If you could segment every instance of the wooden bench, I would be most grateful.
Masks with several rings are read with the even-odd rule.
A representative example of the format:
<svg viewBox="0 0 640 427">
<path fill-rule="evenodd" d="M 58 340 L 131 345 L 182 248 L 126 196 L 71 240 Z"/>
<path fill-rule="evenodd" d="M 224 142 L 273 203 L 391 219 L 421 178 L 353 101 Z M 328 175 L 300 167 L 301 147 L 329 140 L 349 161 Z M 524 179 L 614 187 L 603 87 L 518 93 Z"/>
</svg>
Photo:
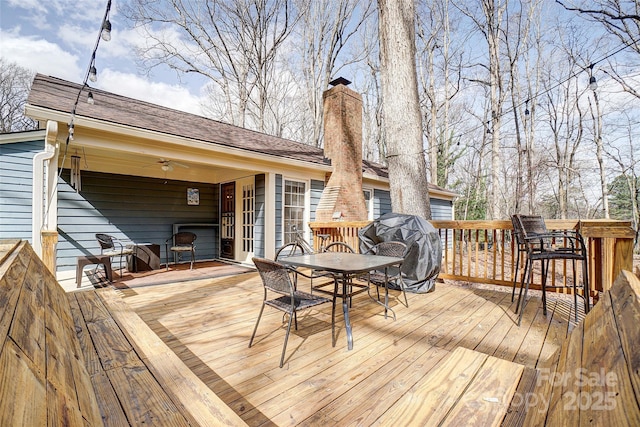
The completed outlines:
<svg viewBox="0 0 640 427">
<path fill-rule="evenodd" d="M 542 425 L 557 426 L 639 426 L 640 420 L 640 280 L 625 270 L 584 319 L 564 341 L 561 347 L 548 361 L 548 367 L 534 369 L 463 348 L 456 348 L 433 370 L 400 399 L 377 421 L 376 425 L 390 425 L 399 420 L 406 424 L 417 425 L 538 426 Z"/>
<path fill-rule="evenodd" d="M 74 426 L 131 425 L 247 425 L 226 404 L 193 373 L 111 288 L 66 294 L 26 242 L 0 243 L 0 425 L 59 425 Z"/>
</svg>

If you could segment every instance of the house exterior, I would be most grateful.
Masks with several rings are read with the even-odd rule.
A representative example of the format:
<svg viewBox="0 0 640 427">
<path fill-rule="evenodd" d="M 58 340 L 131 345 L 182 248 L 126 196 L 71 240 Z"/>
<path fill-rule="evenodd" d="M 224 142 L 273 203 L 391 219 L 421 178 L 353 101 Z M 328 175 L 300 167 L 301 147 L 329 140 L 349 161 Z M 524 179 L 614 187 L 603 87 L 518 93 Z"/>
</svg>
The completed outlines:
<svg viewBox="0 0 640 427">
<path fill-rule="evenodd" d="M 75 270 L 77 256 L 100 253 L 95 233 L 111 234 L 126 243 L 159 244 L 161 263 L 166 262 L 165 242 L 176 230 L 197 233 L 196 256 L 199 260 L 219 258 L 237 262 L 249 262 L 252 256 L 273 257 L 275 249 L 291 239 L 291 224 L 300 227 L 310 237 L 308 223 L 313 221 L 327 181 L 334 168 L 322 149 L 91 88 L 95 104 L 84 103 L 89 90 L 80 85 L 52 77 L 36 75 L 26 106 L 26 115 L 40 122 L 42 130 L 0 135 L 0 238 L 27 239 L 42 257 L 42 233 L 57 233 L 55 260 L 57 273 Z M 379 164 L 362 161 L 362 185 L 368 220 L 391 211 L 387 170 Z M 432 185 L 430 191 L 433 219 L 452 219 L 454 193 Z M 73 139 L 68 138 L 68 124 L 77 99 Z"/>
</svg>

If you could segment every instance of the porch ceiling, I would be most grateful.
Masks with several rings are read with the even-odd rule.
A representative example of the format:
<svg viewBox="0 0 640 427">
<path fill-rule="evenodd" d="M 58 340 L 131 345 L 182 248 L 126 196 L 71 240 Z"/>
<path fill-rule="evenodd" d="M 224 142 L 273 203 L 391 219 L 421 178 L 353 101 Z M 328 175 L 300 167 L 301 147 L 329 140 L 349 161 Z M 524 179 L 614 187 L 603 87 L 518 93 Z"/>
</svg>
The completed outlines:
<svg viewBox="0 0 640 427">
<path fill-rule="evenodd" d="M 222 149 L 212 144 L 185 140 L 165 135 L 158 135 L 151 133 L 143 137 L 125 132 L 119 133 L 77 126 L 74 138 L 66 147 L 66 133 L 57 136 L 60 143 L 59 167 L 70 168 L 72 155 L 81 156 L 81 170 L 137 176 L 211 183 L 225 182 L 251 175 L 270 172 L 281 173 L 285 170 L 280 159 L 258 154 L 249 157 L 246 152 L 226 148 Z M 299 164 L 289 159 L 286 170 L 290 173 L 308 177 L 310 173 L 309 164 Z M 318 179 L 323 179 L 325 172 L 321 166 L 318 171 Z M 162 169 L 163 161 L 169 161 L 170 168 L 166 171 Z"/>
</svg>

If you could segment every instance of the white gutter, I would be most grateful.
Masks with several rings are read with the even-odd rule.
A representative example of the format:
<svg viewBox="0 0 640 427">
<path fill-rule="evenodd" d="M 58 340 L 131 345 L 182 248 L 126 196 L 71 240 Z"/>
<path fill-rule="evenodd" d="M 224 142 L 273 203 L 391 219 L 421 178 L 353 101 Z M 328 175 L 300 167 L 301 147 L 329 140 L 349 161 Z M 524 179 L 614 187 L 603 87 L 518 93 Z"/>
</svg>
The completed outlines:
<svg viewBox="0 0 640 427">
<path fill-rule="evenodd" d="M 37 255 L 42 257 L 42 231 L 57 231 L 57 147 L 58 123 L 54 121 L 48 121 L 45 136 L 45 144 L 44 151 L 38 153 L 33 157 L 32 192 L 32 246 Z"/>
</svg>

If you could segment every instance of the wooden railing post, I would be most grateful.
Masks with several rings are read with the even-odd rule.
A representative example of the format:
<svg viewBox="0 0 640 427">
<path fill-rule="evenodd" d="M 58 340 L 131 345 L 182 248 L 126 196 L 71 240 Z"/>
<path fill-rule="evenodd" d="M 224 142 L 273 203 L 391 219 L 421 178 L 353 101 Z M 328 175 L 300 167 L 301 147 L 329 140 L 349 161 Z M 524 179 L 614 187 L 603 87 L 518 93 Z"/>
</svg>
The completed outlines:
<svg viewBox="0 0 640 427">
<path fill-rule="evenodd" d="M 55 276 L 56 272 L 56 247 L 58 239 L 58 233 L 55 231 L 41 231 L 42 241 L 42 260 L 51 273 Z"/>
<path fill-rule="evenodd" d="M 626 221 L 596 220 L 580 220 L 577 226 L 584 238 L 588 240 L 590 255 L 590 275 L 592 283 L 591 290 L 601 292 L 609 289 L 622 270 L 633 271 L 633 246 L 635 234 L 630 222 Z"/>
</svg>

